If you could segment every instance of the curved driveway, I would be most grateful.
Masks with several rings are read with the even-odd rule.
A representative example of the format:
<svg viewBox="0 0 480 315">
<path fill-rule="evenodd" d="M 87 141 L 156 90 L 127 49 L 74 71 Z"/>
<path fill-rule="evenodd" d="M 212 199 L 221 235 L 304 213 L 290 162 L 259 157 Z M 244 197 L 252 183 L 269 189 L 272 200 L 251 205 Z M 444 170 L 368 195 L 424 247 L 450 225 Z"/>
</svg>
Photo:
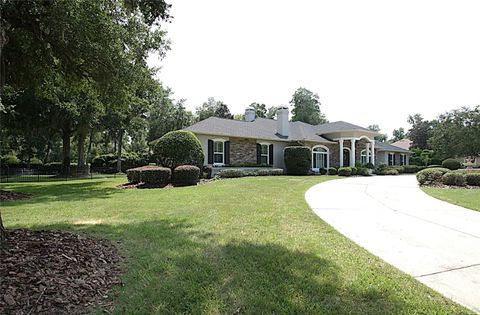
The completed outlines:
<svg viewBox="0 0 480 315">
<path fill-rule="evenodd" d="M 411 175 L 389 176 L 356 177 L 339 180 L 328 181 L 317 185 L 308 190 L 305 195 L 307 202 L 317 215 L 341 233 L 372 253 L 442 294 L 475 311 L 480 313 L 480 212 L 467 209 L 432 198 L 419 189 L 415 177 Z"/>
</svg>

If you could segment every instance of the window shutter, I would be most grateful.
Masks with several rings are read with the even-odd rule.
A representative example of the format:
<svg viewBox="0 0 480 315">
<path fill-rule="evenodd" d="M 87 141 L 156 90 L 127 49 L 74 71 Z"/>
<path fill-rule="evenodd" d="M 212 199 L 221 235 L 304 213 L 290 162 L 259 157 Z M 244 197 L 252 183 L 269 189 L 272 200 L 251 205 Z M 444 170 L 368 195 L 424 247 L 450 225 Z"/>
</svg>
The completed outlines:
<svg viewBox="0 0 480 315">
<path fill-rule="evenodd" d="M 396 165 L 396 155 L 397 154 L 393 153 L 393 165 Z"/>
<path fill-rule="evenodd" d="M 260 164 L 261 162 L 261 145 L 257 143 L 257 164 Z"/>
<path fill-rule="evenodd" d="M 224 163 L 227 165 L 231 164 L 230 163 L 230 141 L 226 141 L 224 144 L 224 159 L 225 159 Z"/>
<path fill-rule="evenodd" d="M 274 164 L 273 160 L 274 162 L 273 155 L 273 144 L 270 144 L 269 147 L 269 165 L 273 165 Z"/>
<path fill-rule="evenodd" d="M 208 164 L 213 164 L 213 151 L 214 147 L 213 149 L 214 144 L 213 140 L 210 140 L 209 138 L 208 143 Z"/>
</svg>

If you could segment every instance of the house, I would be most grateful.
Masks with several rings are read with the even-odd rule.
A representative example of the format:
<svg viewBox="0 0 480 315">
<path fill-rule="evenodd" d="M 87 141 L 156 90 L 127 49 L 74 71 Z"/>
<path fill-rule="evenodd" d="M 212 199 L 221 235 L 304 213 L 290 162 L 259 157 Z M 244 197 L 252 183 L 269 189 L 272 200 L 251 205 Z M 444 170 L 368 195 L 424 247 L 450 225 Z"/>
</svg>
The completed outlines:
<svg viewBox="0 0 480 315">
<path fill-rule="evenodd" d="M 247 108 L 244 121 L 226 119 L 211 117 L 195 124 L 185 129 L 193 132 L 201 142 L 205 155 L 205 164 L 216 166 L 237 166 L 268 165 L 278 168 L 284 168 L 284 147 L 294 145 L 304 145 L 312 148 L 312 170 L 317 171 L 321 168 L 348 166 L 354 166 L 357 162 L 364 164 L 369 163 L 378 164 L 401 165 L 408 164 L 410 151 L 374 140 L 379 133 L 350 123 L 340 121 L 318 125 L 312 125 L 302 122 L 289 122 L 289 109 L 283 106 L 277 110 L 277 119 L 256 118 L 254 109 Z"/>
<path fill-rule="evenodd" d="M 399 147 L 403 149 L 408 150 L 410 149 L 413 143 L 414 142 L 409 139 L 402 139 L 398 141 L 397 141 L 391 144 L 398 147 Z"/>
</svg>

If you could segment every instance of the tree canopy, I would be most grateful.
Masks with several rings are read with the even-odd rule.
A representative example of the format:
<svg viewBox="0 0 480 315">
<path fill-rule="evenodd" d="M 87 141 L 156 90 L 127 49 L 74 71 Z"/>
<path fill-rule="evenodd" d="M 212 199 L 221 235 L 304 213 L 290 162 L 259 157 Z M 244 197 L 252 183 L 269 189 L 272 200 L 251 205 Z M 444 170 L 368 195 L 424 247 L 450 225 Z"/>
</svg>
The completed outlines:
<svg viewBox="0 0 480 315">
<path fill-rule="evenodd" d="M 328 122 L 325 116 L 320 110 L 320 103 L 318 94 L 314 94 L 314 93 L 306 89 L 301 87 L 296 90 L 292 97 L 290 103 L 293 108 L 292 111 L 292 121 L 300 121 L 314 125 L 322 124 Z"/>
</svg>

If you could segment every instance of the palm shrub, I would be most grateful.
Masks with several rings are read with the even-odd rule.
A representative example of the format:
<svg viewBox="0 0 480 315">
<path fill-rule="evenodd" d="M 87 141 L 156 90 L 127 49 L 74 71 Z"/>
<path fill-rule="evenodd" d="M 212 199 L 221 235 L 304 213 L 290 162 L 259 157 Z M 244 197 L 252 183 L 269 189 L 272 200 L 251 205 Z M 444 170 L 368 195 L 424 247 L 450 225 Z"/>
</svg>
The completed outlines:
<svg viewBox="0 0 480 315">
<path fill-rule="evenodd" d="M 462 164 L 457 160 L 452 158 L 448 158 L 442 162 L 442 166 L 443 168 L 447 168 L 451 170 L 457 170 L 461 168 Z"/>
<path fill-rule="evenodd" d="M 284 158 L 287 174 L 292 175 L 308 175 L 311 168 L 312 162 L 312 157 L 311 148 L 304 146 L 292 146 L 284 148 Z"/>
<path fill-rule="evenodd" d="M 183 130 L 169 132 L 153 143 L 153 154 L 160 165 L 173 169 L 181 165 L 193 165 L 202 168 L 204 160 L 204 156 L 201 144 L 197 137 L 192 132 Z"/>
<path fill-rule="evenodd" d="M 444 174 L 450 171 L 449 169 L 445 168 L 427 168 L 418 172 L 416 175 L 417 180 L 421 185 L 428 184 L 438 184 L 442 183 L 442 178 Z"/>
<path fill-rule="evenodd" d="M 200 173 L 200 169 L 196 166 L 190 165 L 183 165 L 176 167 L 173 172 L 173 182 L 175 186 L 187 186 L 196 185 L 198 181 Z"/>
</svg>

